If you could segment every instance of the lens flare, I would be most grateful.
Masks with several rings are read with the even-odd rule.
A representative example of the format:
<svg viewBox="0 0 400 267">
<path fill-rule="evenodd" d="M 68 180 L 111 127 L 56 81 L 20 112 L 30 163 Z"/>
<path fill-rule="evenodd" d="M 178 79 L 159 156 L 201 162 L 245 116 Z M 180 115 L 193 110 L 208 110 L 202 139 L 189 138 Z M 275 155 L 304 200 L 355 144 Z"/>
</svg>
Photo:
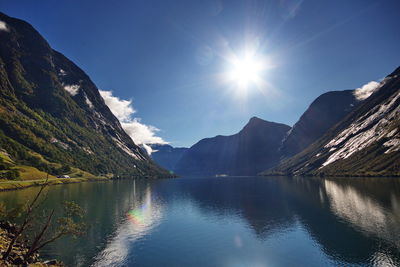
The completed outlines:
<svg viewBox="0 0 400 267">
<path fill-rule="evenodd" d="M 140 210 L 136 209 L 134 210 L 130 210 L 127 214 L 128 219 L 135 224 L 139 224 L 139 225 L 144 223 L 144 219 L 143 212 Z"/>
<path fill-rule="evenodd" d="M 146 216 L 148 217 L 151 212 L 148 207 L 148 203 L 143 203 L 140 208 L 133 209 L 127 212 L 127 218 L 133 223 L 137 225 L 141 225 L 145 224 L 146 220 Z"/>
</svg>

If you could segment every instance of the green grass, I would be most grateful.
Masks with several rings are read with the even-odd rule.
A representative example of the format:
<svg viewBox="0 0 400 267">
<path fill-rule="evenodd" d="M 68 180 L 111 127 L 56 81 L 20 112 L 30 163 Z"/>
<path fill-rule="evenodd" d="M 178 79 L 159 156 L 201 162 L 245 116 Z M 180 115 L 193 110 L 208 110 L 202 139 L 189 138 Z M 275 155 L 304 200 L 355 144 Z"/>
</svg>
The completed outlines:
<svg viewBox="0 0 400 267">
<path fill-rule="evenodd" d="M 43 179 L 47 177 L 47 173 L 39 170 L 37 168 L 30 166 L 20 165 L 18 165 L 12 168 L 13 169 L 17 169 L 20 175 L 19 180 L 25 181 L 26 180 L 39 180 Z M 55 176 L 49 175 L 49 178 L 56 178 Z"/>
<path fill-rule="evenodd" d="M 8 154 L 2 151 L 0 151 L 0 162 L 3 161 L 4 163 L 13 164 L 14 164 L 14 162 L 8 155 Z"/>
<path fill-rule="evenodd" d="M 10 181 L 4 180 L 0 181 L 0 191 L 4 191 L 22 189 L 24 188 L 43 185 L 46 181 L 46 179 L 40 179 L 36 180 L 14 181 Z M 65 178 L 61 179 L 57 178 L 52 178 L 48 180 L 48 185 L 58 185 L 76 183 L 86 182 L 103 181 L 108 181 L 111 179 L 104 177 L 87 177 L 83 178 Z"/>
</svg>

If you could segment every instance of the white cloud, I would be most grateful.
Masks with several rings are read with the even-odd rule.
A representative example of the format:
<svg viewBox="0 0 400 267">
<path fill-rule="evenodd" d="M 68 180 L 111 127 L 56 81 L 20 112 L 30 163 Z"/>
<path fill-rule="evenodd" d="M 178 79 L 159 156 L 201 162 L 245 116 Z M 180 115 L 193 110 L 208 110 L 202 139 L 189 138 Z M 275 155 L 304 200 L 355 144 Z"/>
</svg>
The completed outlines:
<svg viewBox="0 0 400 267">
<path fill-rule="evenodd" d="M 99 91 L 105 102 L 112 112 L 120 121 L 121 122 L 126 122 L 132 120 L 131 116 L 136 112 L 132 106 L 132 101 L 130 100 L 123 100 L 119 98 L 112 95 L 112 91 L 103 91 L 101 90 Z"/>
<path fill-rule="evenodd" d="M 143 144 L 141 145 L 143 149 L 145 149 L 146 152 L 150 157 L 151 153 L 156 152 L 157 152 L 157 150 L 153 150 L 150 146 L 146 144 Z"/>
<path fill-rule="evenodd" d="M 151 154 L 151 149 L 147 144 L 168 144 L 161 137 L 155 136 L 159 129 L 153 126 L 141 123 L 141 118 L 134 118 L 133 115 L 136 111 L 132 105 L 132 100 L 124 100 L 112 95 L 112 91 L 106 91 L 100 90 L 101 95 L 112 112 L 120 121 L 122 127 L 125 131 L 132 139 L 136 144 L 141 145 L 146 149 L 149 154 Z"/>
<path fill-rule="evenodd" d="M 156 133 L 160 130 L 154 126 L 142 124 L 138 118 L 134 118 L 132 121 L 128 122 L 123 122 L 121 123 L 123 128 L 134 141 L 135 143 L 140 144 L 165 144 L 168 142 L 166 142 L 160 137 L 156 136 Z"/>
<path fill-rule="evenodd" d="M 80 87 L 80 85 L 66 85 L 65 84 L 64 89 L 73 96 L 76 96 L 74 95 L 78 94 Z"/>
<path fill-rule="evenodd" d="M 6 23 L 4 21 L 0 21 L 0 31 L 7 31 L 8 33 L 9 30 Z"/>
<path fill-rule="evenodd" d="M 380 83 L 375 81 L 372 81 L 368 83 L 359 88 L 354 91 L 354 96 L 359 100 L 363 100 L 367 98 L 378 89 L 379 89 L 380 85 Z"/>
</svg>

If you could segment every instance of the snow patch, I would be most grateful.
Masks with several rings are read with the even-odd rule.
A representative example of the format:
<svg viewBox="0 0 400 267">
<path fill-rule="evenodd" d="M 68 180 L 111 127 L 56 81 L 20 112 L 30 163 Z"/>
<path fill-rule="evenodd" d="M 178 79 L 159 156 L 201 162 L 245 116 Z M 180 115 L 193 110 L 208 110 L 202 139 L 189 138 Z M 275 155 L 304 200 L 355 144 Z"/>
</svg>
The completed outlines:
<svg viewBox="0 0 400 267">
<path fill-rule="evenodd" d="M 335 138 L 330 141 L 325 147 L 330 149 L 335 148 L 338 150 L 330 156 L 325 163 L 322 164 L 323 167 L 328 165 L 340 159 L 345 159 L 349 157 L 353 154 L 367 147 L 373 143 L 388 135 L 392 134 L 392 132 L 388 132 L 389 125 L 391 121 L 399 116 L 400 110 L 400 106 L 395 106 L 396 102 L 400 99 L 400 91 L 397 94 L 385 103 L 377 106 L 365 114 L 343 131 Z"/>
<path fill-rule="evenodd" d="M 53 137 L 53 138 L 50 139 L 50 141 L 52 144 L 56 144 L 60 146 L 62 148 L 66 150 L 69 150 L 70 148 L 71 147 L 67 144 Z"/>
<path fill-rule="evenodd" d="M 80 87 L 80 85 L 65 85 L 64 88 L 70 95 L 74 96 L 78 94 Z"/>
<path fill-rule="evenodd" d="M 94 153 L 90 148 L 86 147 L 82 147 L 83 150 L 88 154 L 94 154 Z"/>
<path fill-rule="evenodd" d="M 9 32 L 8 26 L 7 25 L 4 21 L 0 21 L 0 31 L 4 31 Z"/>
<path fill-rule="evenodd" d="M 388 141 L 383 144 L 385 147 L 389 147 L 389 149 L 384 153 L 387 154 L 392 152 L 399 151 L 400 149 L 400 140 L 399 138 L 396 138 L 392 139 Z"/>
<path fill-rule="evenodd" d="M 94 105 L 93 104 L 85 94 L 85 101 L 88 106 L 92 109 L 94 108 Z"/>
<path fill-rule="evenodd" d="M 62 76 L 66 76 L 67 75 L 66 71 L 65 71 L 62 69 L 59 70 L 59 75 Z"/>
<path fill-rule="evenodd" d="M 136 154 L 130 149 L 122 142 L 119 140 L 115 138 L 112 138 L 117 145 L 119 147 L 126 153 L 132 157 L 137 160 L 144 160 L 144 158 L 140 157 Z"/>
<path fill-rule="evenodd" d="M 393 130 L 386 135 L 386 137 L 391 137 L 395 135 L 397 131 L 397 128 Z"/>
</svg>

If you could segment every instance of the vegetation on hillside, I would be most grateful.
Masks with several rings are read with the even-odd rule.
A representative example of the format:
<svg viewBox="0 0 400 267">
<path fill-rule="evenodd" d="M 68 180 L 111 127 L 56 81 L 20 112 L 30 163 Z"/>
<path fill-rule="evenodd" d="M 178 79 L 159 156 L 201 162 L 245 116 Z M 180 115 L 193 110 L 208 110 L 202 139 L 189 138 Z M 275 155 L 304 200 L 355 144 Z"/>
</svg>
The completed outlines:
<svg viewBox="0 0 400 267">
<path fill-rule="evenodd" d="M 115 176 L 142 177 L 169 176 L 168 172 L 157 166 L 131 139 L 123 130 L 118 120 L 111 112 L 100 95 L 96 86 L 82 70 L 60 53 L 53 50 L 42 36 L 28 23 L 12 18 L 0 13 L 0 19 L 7 24 L 9 31 L 0 31 L 1 42 L 0 47 L 0 152 L 0 179 L 18 180 L 43 178 L 44 172 L 54 176 L 69 173 L 85 176 L 111 174 Z M 66 86 L 75 86 L 76 93 L 69 92 Z"/>
</svg>

